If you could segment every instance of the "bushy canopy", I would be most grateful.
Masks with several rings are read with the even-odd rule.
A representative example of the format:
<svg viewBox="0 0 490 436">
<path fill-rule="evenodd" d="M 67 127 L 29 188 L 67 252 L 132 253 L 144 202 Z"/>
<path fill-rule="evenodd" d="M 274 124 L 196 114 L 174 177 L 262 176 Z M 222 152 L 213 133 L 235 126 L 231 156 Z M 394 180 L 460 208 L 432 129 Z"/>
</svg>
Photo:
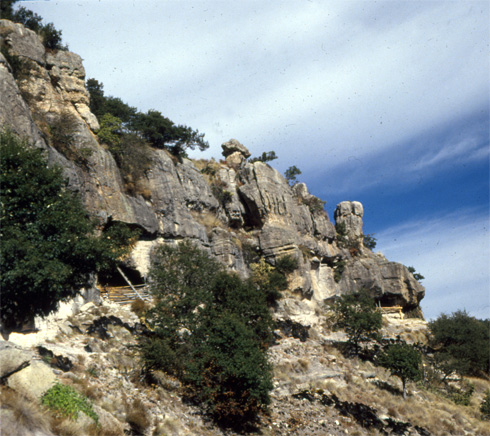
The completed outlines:
<svg viewBox="0 0 490 436">
<path fill-rule="evenodd" d="M 443 314 L 429 323 L 429 328 L 432 334 L 432 345 L 436 351 L 436 357 L 439 365 L 447 372 L 455 371 L 462 375 L 481 375 L 482 372 L 488 374 L 490 371 L 490 320 L 480 320 L 471 316 L 465 311 L 459 310 L 450 315 Z"/>
<path fill-rule="evenodd" d="M 358 353 L 360 343 L 379 338 L 379 330 L 382 326 L 382 317 L 381 312 L 377 310 L 374 300 L 369 294 L 369 290 L 361 289 L 358 293 L 342 295 L 335 303 L 333 308 L 335 319 L 335 327 L 344 329 L 348 336 L 349 342 L 354 348 L 355 352 Z"/>
<path fill-rule="evenodd" d="M 49 168 L 40 149 L 30 148 L 9 131 L 0 133 L 0 181 L 2 189 L 1 202 L 1 227 L 0 231 L 2 248 L 0 257 L 2 300 L 1 321 L 5 329 L 10 329 L 29 321 L 34 316 L 47 315 L 56 309 L 59 302 L 74 296 L 80 289 L 90 284 L 95 271 L 109 267 L 125 251 L 118 244 L 122 239 L 105 234 L 102 238 L 94 236 L 94 227 L 77 196 L 67 188 L 60 168 Z M 113 229 L 123 239 L 130 236 L 119 230 L 116 225 Z"/>
<path fill-rule="evenodd" d="M 250 282 L 241 280 L 236 274 L 226 272 L 219 262 L 189 242 L 182 242 L 177 247 L 161 246 L 156 253 L 150 275 L 151 289 L 157 301 L 156 307 L 147 313 L 147 320 L 154 329 L 153 337 L 142 339 L 141 349 L 148 369 L 160 369 L 178 376 L 186 387 L 187 396 L 198 403 L 219 422 L 228 426 L 241 427 L 254 421 L 259 413 L 266 409 L 272 384 L 271 368 L 266 355 L 266 349 L 272 338 L 272 321 L 264 293 Z"/>
</svg>

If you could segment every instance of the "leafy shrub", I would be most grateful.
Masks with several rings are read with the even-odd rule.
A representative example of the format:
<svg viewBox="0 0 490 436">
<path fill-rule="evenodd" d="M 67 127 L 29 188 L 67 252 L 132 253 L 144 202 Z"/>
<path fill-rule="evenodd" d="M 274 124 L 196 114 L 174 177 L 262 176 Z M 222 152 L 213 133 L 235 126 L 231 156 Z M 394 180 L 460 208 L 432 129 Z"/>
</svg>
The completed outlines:
<svg viewBox="0 0 490 436">
<path fill-rule="evenodd" d="M 487 390 L 483 399 L 480 406 L 480 411 L 482 415 L 482 419 L 485 420 L 489 420 L 490 422 L 490 390 Z"/>
<path fill-rule="evenodd" d="M 230 191 L 226 190 L 227 184 L 219 179 L 214 179 L 211 185 L 211 190 L 213 194 L 219 202 L 223 207 L 232 201 L 233 195 Z"/>
<path fill-rule="evenodd" d="M 92 78 L 87 80 L 86 86 L 90 96 L 90 108 L 100 121 L 104 115 L 109 114 L 119 119 L 121 123 L 124 133 L 130 133 L 140 138 L 153 147 L 165 149 L 175 156 L 179 159 L 187 156 L 187 149 L 193 150 L 197 147 L 202 151 L 208 148 L 209 144 L 204 139 L 204 134 L 187 126 L 176 124 L 156 110 L 150 110 L 146 113 L 138 112 L 136 108 L 132 107 L 125 103 L 119 98 L 104 95 L 103 84 Z"/>
<path fill-rule="evenodd" d="M 94 412 L 92 405 L 88 399 L 80 394 L 71 387 L 63 384 L 57 383 L 44 394 L 41 400 L 42 404 L 46 406 L 59 416 L 71 418 L 73 420 L 77 420 L 79 413 L 82 412 L 98 423 L 99 416 Z"/>
<path fill-rule="evenodd" d="M 189 242 L 183 242 L 176 247 L 162 246 L 156 251 L 150 274 L 151 290 L 156 300 L 156 306 L 148 311 L 147 320 L 154 329 L 154 335 L 149 338 L 141 338 L 140 346 L 146 369 L 158 369 L 177 376 L 184 383 L 187 397 L 199 404 L 217 421 L 225 425 L 235 427 L 245 426 L 256 419 L 257 415 L 266 409 L 271 387 L 271 370 L 265 351 L 272 338 L 272 318 L 268 309 L 264 292 L 249 281 L 242 281 L 237 275 L 225 272 L 222 265 Z"/>
<path fill-rule="evenodd" d="M 334 282 L 339 283 L 342 277 L 342 275 L 345 269 L 346 264 L 346 260 L 339 258 L 338 258 L 334 261 L 333 265 L 334 277 Z"/>
<path fill-rule="evenodd" d="M 95 225 L 88 218 L 78 197 L 68 190 L 60 168 L 48 168 L 40 149 L 30 148 L 12 133 L 6 131 L 0 134 L 0 182 L 2 186 L 1 207 L 1 231 L 2 249 L 0 254 L 2 301 L 1 321 L 6 330 L 12 329 L 38 315 L 44 316 L 56 310 L 58 303 L 76 295 L 79 290 L 91 283 L 93 273 L 113 266 L 118 258 L 126 252 L 126 245 L 122 238 L 99 237 L 95 235 Z"/>
<path fill-rule="evenodd" d="M 489 330 L 490 324 L 489 320 L 480 320 L 470 316 L 464 311 L 457 311 L 450 315 L 442 314 L 436 319 L 429 322 L 429 328 L 432 334 L 431 342 L 440 365 L 444 368 L 447 373 L 456 372 L 462 375 L 480 375 L 489 373 L 490 359 L 490 350 L 488 346 L 490 338 Z"/>
<path fill-rule="evenodd" d="M 54 27 L 53 23 L 43 24 L 41 16 L 21 6 L 18 10 L 14 11 L 12 6 L 18 1 L 16 0 L 2 0 L 1 17 L 23 24 L 24 26 L 37 33 L 41 36 L 44 45 L 47 49 L 56 50 L 68 50 L 67 46 L 62 44 L 62 32 L 58 30 Z"/>
<path fill-rule="evenodd" d="M 291 255 L 286 255 L 276 259 L 275 266 L 275 268 L 280 272 L 284 274 L 288 274 L 293 272 L 294 271 L 298 268 L 298 259 Z"/>
<path fill-rule="evenodd" d="M 1 52 L 4 57 L 11 67 L 12 73 L 15 79 L 20 79 L 27 74 L 27 63 L 19 56 L 10 53 L 6 46 L 1 46 Z"/>
<path fill-rule="evenodd" d="M 326 201 L 324 201 L 312 195 L 311 196 L 307 198 L 303 198 L 302 202 L 307 205 L 310 211 L 310 213 L 315 214 L 324 211 L 324 207 L 326 203 Z"/>
<path fill-rule="evenodd" d="M 362 288 L 358 293 L 348 294 L 342 295 L 333 305 L 333 310 L 335 322 L 335 327 L 343 329 L 348 337 L 348 343 L 353 347 L 355 354 L 359 354 L 361 343 L 379 339 L 379 331 L 382 326 L 382 315 L 377 309 L 374 300 L 369 294 L 367 289 Z"/>
<path fill-rule="evenodd" d="M 466 406 L 470 405 L 471 397 L 475 389 L 475 387 L 472 383 L 464 381 L 459 382 L 463 386 L 459 387 L 453 386 L 448 386 L 448 397 L 456 404 Z"/>
</svg>

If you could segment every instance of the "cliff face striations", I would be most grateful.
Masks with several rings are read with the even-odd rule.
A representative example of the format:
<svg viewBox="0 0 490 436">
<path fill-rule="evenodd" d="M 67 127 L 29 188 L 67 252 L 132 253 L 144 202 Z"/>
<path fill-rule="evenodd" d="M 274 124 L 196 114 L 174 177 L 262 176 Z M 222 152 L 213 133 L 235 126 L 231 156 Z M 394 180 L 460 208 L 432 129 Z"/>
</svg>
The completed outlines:
<svg viewBox="0 0 490 436">
<path fill-rule="evenodd" d="M 207 162 L 184 159 L 178 161 L 165 150 L 150 149 L 152 166 L 144 175 L 145 195 L 129 194 L 121 172 L 113 156 L 97 137 L 99 122 L 89 109 L 89 95 L 85 87 L 85 73 L 80 56 L 66 51 L 46 51 L 35 33 L 7 20 L 0 20 L 0 124 L 9 127 L 37 147 L 46 149 L 50 164 L 62 165 L 71 189 L 79 192 L 88 211 L 99 218 L 102 226 L 109 221 L 120 221 L 142 229 L 142 238 L 135 246 L 128 266 L 138 270 L 143 276 L 147 273 L 152 249 L 155 245 L 189 238 L 214 255 L 230 268 L 245 276 L 250 274 L 246 253 L 251 251 L 273 265 L 278 258 L 285 255 L 292 255 L 298 260 L 299 268 L 289 276 L 289 289 L 279 301 L 278 316 L 310 324 L 318 322 L 318 309 L 326 298 L 367 287 L 383 306 L 400 305 L 407 311 L 416 309 L 424 294 L 424 289 L 404 266 L 387 260 L 364 246 L 362 231 L 363 208 L 359 202 L 341 202 L 334 213 L 336 227 L 323 209 L 323 202 L 309 193 L 306 185 L 300 183 L 291 187 L 280 173 L 264 162 L 247 162 L 250 152 L 235 139 L 223 144 L 224 160 Z M 68 138 L 60 136 L 57 131 L 69 131 Z"/>
</svg>

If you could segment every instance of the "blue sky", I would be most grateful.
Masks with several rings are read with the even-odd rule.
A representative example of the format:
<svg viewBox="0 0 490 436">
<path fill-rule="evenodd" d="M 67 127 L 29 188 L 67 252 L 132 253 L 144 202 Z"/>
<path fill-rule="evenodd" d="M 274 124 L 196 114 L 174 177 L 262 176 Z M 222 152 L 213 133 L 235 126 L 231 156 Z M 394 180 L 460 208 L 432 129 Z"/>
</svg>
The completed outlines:
<svg viewBox="0 0 490 436">
<path fill-rule="evenodd" d="M 244 1 L 47 0 L 21 2 L 60 29 L 71 50 L 82 56 L 88 76 L 103 82 L 106 94 L 116 96 L 141 110 L 157 109 L 175 122 L 188 125 L 205 133 L 211 148 L 200 156 L 220 158 L 222 142 L 234 137 L 250 149 L 254 156 L 273 149 L 280 158 L 272 164 L 282 172 L 292 164 L 303 170 L 299 180 L 306 182 L 311 192 L 327 201 L 327 210 L 332 220 L 336 203 L 345 200 L 360 200 L 365 207 L 364 233 L 375 233 L 379 250 L 392 260 L 413 266 L 425 276 L 426 296 L 421 305 L 428 318 L 462 309 L 482 319 L 490 316 L 489 172 L 489 70 L 490 13 L 488 1 L 307 1 Z"/>
</svg>

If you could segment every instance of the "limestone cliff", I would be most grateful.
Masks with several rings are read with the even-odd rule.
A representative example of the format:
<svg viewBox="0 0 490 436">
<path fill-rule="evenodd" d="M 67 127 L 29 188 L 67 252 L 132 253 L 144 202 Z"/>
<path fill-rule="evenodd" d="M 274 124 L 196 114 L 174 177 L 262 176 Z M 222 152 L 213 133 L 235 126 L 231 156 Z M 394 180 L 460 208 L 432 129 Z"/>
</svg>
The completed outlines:
<svg viewBox="0 0 490 436">
<path fill-rule="evenodd" d="M 135 246 L 129 267 L 137 269 L 143 276 L 147 273 L 152 249 L 157 244 L 190 238 L 217 257 L 230 268 L 245 276 L 249 274 L 245 252 L 250 249 L 273 265 L 277 258 L 287 254 L 298 259 L 299 269 L 289 276 L 289 291 L 285 292 L 278 309 L 280 316 L 311 324 L 319 321 L 318 310 L 325 299 L 364 287 L 369 288 L 382 305 L 401 305 L 406 312 L 417 308 L 425 290 L 404 266 L 392 262 L 364 247 L 362 240 L 363 206 L 357 202 L 341 202 L 334 213 L 337 228 L 330 221 L 321 200 L 310 194 L 304 184 L 289 185 L 279 172 L 263 162 L 248 163 L 249 151 L 235 139 L 223 144 L 224 161 L 196 162 L 186 159 L 178 162 L 164 150 L 151 149 L 152 167 L 144 174 L 145 196 L 127 193 L 120 169 L 111 154 L 97 139 L 98 121 L 89 109 L 89 95 L 85 87 L 85 73 L 80 56 L 66 51 L 46 51 L 35 33 L 7 20 L 0 20 L 0 124 L 11 128 L 36 146 L 46 149 L 50 163 L 62 165 L 72 190 L 79 192 L 88 210 L 100 218 L 101 226 L 111 220 L 124 222 L 143 229 L 142 238 Z M 71 129 L 69 145 L 56 136 L 58 126 Z"/>
</svg>

